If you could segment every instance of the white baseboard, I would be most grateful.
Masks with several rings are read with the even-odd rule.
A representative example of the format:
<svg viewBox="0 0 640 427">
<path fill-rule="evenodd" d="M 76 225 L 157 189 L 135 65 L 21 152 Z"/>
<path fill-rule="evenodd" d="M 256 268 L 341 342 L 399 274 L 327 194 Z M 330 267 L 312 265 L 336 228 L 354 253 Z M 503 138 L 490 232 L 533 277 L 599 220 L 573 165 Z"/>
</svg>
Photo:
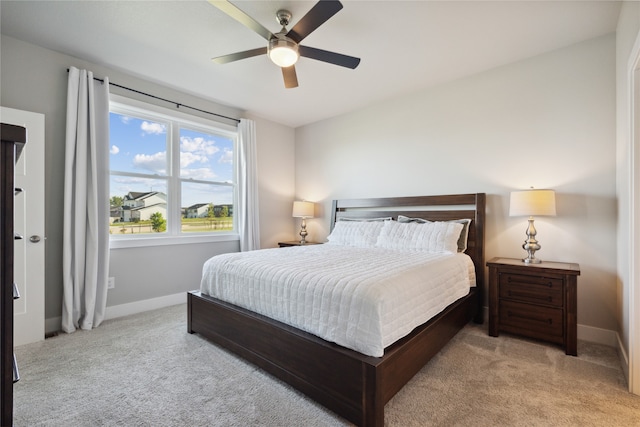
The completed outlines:
<svg viewBox="0 0 640 427">
<path fill-rule="evenodd" d="M 174 305 L 186 303 L 187 299 L 187 292 L 170 295 L 118 305 L 106 307 L 105 316 L 105 320 L 107 320 L 143 312 Z M 45 319 L 45 335 L 57 332 L 61 330 L 61 316 Z"/>
<path fill-rule="evenodd" d="M 612 330 L 608 330 L 579 324 L 577 326 L 577 339 L 605 345 L 612 347 L 618 347 L 618 341 L 617 332 Z"/>
<path fill-rule="evenodd" d="M 61 316 L 57 316 L 59 317 L 49 318 L 45 319 L 45 337 L 51 334 L 61 331 Z"/>
<path fill-rule="evenodd" d="M 105 320 L 121 317 L 170 306 L 185 303 L 187 302 L 187 292 L 183 292 L 177 294 L 169 295 L 130 303 L 107 307 L 105 314 Z"/>
<path fill-rule="evenodd" d="M 617 342 L 617 346 L 616 346 L 618 353 L 621 365 L 624 375 L 625 379 L 627 379 L 627 385 L 629 382 L 629 359 L 619 334 L 616 333 Z"/>
</svg>

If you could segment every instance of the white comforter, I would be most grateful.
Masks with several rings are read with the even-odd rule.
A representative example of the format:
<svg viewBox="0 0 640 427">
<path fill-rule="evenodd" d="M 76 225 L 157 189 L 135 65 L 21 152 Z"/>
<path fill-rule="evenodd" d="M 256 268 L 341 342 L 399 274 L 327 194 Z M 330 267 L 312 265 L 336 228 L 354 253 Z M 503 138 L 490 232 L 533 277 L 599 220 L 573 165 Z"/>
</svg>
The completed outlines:
<svg viewBox="0 0 640 427">
<path fill-rule="evenodd" d="M 470 286 L 475 286 L 474 266 L 470 258 L 463 254 L 437 254 L 369 248 L 359 248 L 326 244 L 300 247 L 292 247 L 219 255 L 208 260 L 204 265 L 201 289 L 203 293 L 253 311 L 311 333 L 324 339 L 377 358 L 383 355 L 384 348 L 403 337 L 441 311 L 451 303 L 468 294 Z"/>
</svg>

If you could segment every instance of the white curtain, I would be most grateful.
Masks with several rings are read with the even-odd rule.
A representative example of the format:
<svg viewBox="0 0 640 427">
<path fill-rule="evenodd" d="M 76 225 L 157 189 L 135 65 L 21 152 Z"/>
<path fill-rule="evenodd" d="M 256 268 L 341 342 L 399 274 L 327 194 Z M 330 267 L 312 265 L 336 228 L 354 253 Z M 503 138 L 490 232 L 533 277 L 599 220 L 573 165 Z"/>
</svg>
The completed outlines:
<svg viewBox="0 0 640 427">
<path fill-rule="evenodd" d="M 260 249 L 259 215 L 258 206 L 257 163 L 257 150 L 255 124 L 252 120 L 245 119 L 241 119 L 238 127 L 239 139 L 238 149 L 239 149 L 238 181 L 239 191 L 239 208 L 238 223 L 240 238 L 240 251 L 246 251 Z"/>
<path fill-rule="evenodd" d="M 77 329 L 91 329 L 98 326 L 104 318 L 107 297 L 109 252 L 108 152 L 109 142 L 109 80 L 104 78 L 104 83 L 94 80 L 92 72 L 70 67 L 68 77 L 66 136 L 65 149 L 65 170 L 63 252 L 63 298 L 62 329 L 69 334 Z"/>
</svg>

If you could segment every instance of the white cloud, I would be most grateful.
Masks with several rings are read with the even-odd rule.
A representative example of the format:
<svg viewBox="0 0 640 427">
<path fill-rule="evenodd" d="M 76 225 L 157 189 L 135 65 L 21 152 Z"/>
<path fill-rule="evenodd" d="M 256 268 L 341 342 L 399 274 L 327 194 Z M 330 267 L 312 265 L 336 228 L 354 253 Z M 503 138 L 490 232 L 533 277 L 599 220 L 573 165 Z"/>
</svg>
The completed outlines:
<svg viewBox="0 0 640 427">
<path fill-rule="evenodd" d="M 134 156 L 133 163 L 135 167 L 148 170 L 153 172 L 162 174 L 166 174 L 166 169 L 167 165 L 166 158 L 166 152 L 159 152 L 151 155 L 141 154 L 137 154 Z"/>
<path fill-rule="evenodd" d="M 118 154 L 120 150 L 118 146 L 114 145 L 112 145 L 110 151 L 111 154 Z"/>
<path fill-rule="evenodd" d="M 188 179 L 190 178 L 195 179 L 206 180 L 215 178 L 216 174 L 212 170 L 208 168 L 193 168 L 191 169 L 181 169 L 181 177 Z"/>
<path fill-rule="evenodd" d="M 232 164 L 233 162 L 233 151 L 229 149 L 225 149 L 223 153 L 220 157 L 218 161 L 220 163 L 227 163 Z"/>
<path fill-rule="evenodd" d="M 206 156 L 211 156 L 218 152 L 220 149 L 215 146 L 215 141 L 211 140 L 206 140 L 201 137 L 190 138 L 192 137 L 180 137 L 181 145 L 181 151 L 195 153 Z"/>
<path fill-rule="evenodd" d="M 141 128 L 144 133 L 149 134 L 162 134 L 166 132 L 166 126 L 162 124 L 159 123 L 143 121 L 141 125 Z"/>
<path fill-rule="evenodd" d="M 190 152 L 180 152 L 180 164 L 181 168 L 185 168 L 194 163 L 207 163 L 209 159 L 205 156 L 201 155 Z"/>
</svg>

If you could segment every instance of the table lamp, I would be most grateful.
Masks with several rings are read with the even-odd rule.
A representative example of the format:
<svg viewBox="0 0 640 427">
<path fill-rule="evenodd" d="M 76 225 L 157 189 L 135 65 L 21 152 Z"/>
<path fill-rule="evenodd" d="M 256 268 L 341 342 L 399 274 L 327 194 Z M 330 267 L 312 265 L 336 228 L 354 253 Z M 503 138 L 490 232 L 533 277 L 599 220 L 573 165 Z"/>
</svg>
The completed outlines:
<svg viewBox="0 0 640 427">
<path fill-rule="evenodd" d="M 306 201 L 294 201 L 293 207 L 293 211 L 292 216 L 302 218 L 301 229 L 300 233 L 299 233 L 301 237 L 300 244 L 305 244 L 306 242 L 307 231 L 306 230 L 306 218 L 314 218 L 314 203 Z"/>
<path fill-rule="evenodd" d="M 538 264 L 542 260 L 535 258 L 535 252 L 541 248 L 538 242 L 535 238 L 537 232 L 534 225 L 534 216 L 556 216 L 555 192 L 552 190 L 538 190 L 533 188 L 529 190 L 511 192 L 510 197 L 510 208 L 509 212 L 510 216 L 529 216 L 528 223 L 528 227 L 526 232 L 527 238 L 522 246 L 529 255 L 522 261 L 528 264 Z"/>
</svg>

